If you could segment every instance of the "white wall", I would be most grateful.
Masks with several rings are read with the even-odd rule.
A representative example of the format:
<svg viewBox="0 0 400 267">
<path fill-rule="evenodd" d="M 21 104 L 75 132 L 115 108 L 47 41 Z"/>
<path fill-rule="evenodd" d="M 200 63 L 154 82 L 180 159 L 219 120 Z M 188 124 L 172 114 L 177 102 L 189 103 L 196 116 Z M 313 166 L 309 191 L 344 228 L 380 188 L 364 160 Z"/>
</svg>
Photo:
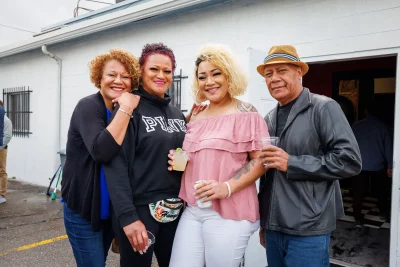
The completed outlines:
<svg viewBox="0 0 400 267">
<path fill-rule="evenodd" d="M 33 113 L 30 115 L 31 121 L 30 125 L 32 134 L 29 138 L 13 137 L 9 145 L 7 167 L 9 178 L 14 176 L 18 179 L 33 183 L 44 185 L 48 184 L 48 179 L 55 171 L 54 167 L 58 164 L 56 152 L 57 136 L 57 130 L 56 126 L 57 118 L 57 104 L 56 106 L 57 85 L 56 81 L 57 69 L 54 60 L 44 56 L 40 51 L 35 51 L 0 60 L 0 89 L 24 86 L 29 87 L 32 92 L 30 98 L 30 109 Z"/>
<path fill-rule="evenodd" d="M 265 113 L 275 105 L 268 95 L 266 87 L 254 69 L 261 62 L 272 45 L 279 44 L 294 44 L 301 56 L 311 61 L 313 57 L 343 54 L 400 47 L 400 0 L 355 0 L 351 1 L 339 0 L 239 0 L 184 14 L 155 19 L 101 33 L 78 40 L 50 47 L 50 51 L 63 58 L 62 142 L 65 146 L 70 116 L 77 101 L 84 96 L 97 91 L 90 83 L 87 64 L 94 56 L 111 48 L 123 48 L 131 51 L 138 56 L 143 45 L 149 42 L 163 42 L 175 50 L 178 66 L 190 78 L 183 81 L 183 109 L 189 109 L 192 103 L 190 84 L 196 51 L 205 43 L 223 43 L 229 45 L 234 51 L 243 67 L 250 72 L 251 79 L 248 92 L 241 98 L 255 104 L 261 113 Z M 14 138 L 10 146 L 8 165 L 9 175 L 40 184 L 47 184 L 47 179 L 54 171 L 58 163 L 56 136 L 56 83 L 57 67 L 54 61 L 37 51 L 0 60 L 0 88 L 22 85 L 28 85 L 33 88 L 32 101 L 32 136 L 28 139 Z M 258 266 L 265 266 L 263 262 Z"/>
</svg>

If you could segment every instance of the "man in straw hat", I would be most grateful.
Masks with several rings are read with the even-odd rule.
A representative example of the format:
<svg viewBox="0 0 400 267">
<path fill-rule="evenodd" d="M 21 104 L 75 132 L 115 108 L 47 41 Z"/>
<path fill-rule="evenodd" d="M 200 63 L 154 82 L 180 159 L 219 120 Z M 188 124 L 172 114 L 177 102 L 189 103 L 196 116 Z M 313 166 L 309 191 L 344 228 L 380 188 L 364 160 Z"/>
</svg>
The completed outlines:
<svg viewBox="0 0 400 267">
<path fill-rule="evenodd" d="M 330 233 L 336 228 L 336 220 L 344 214 L 342 199 L 338 180 L 356 175 L 361 171 L 361 157 L 355 137 L 339 105 L 331 98 L 311 93 L 309 89 L 302 86 L 302 77 L 309 69 L 308 65 L 300 60 L 295 48 L 289 45 L 273 46 L 262 64 L 257 67 L 258 73 L 264 77 L 271 96 L 278 101 L 278 105 L 265 116 L 270 136 L 279 137 L 278 146 L 267 145 L 262 150 L 260 157 L 262 163 L 266 164 L 266 174 L 261 179 L 259 198 L 261 219 L 260 243 L 266 247 L 268 267 L 295 266 L 318 267 L 329 266 L 329 253 Z"/>
</svg>

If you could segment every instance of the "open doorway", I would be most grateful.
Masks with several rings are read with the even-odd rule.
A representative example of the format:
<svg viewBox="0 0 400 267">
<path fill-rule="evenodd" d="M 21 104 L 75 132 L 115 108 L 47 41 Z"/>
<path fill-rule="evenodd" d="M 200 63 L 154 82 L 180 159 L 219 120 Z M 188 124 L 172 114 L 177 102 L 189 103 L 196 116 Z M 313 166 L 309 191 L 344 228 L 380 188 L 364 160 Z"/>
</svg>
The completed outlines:
<svg viewBox="0 0 400 267">
<path fill-rule="evenodd" d="M 387 56 L 376 58 L 368 58 L 335 62 L 311 63 L 309 73 L 304 77 L 303 84 L 315 93 L 332 97 L 340 104 L 348 120 L 351 125 L 366 118 L 365 110 L 373 102 L 376 111 L 374 115 L 387 127 L 391 140 L 393 140 L 394 131 L 395 96 L 396 56 Z M 354 194 L 357 190 L 357 183 L 349 179 L 340 180 L 345 212 L 343 220 L 338 221 L 337 230 L 332 233 L 331 244 L 331 258 L 348 266 L 389 266 L 390 230 L 390 215 L 382 212 L 381 203 L 388 202 L 390 212 L 391 195 L 391 179 L 387 177 L 375 178 L 363 179 L 364 187 L 362 199 L 362 224 L 356 223 L 354 208 Z M 382 195 L 382 189 L 386 190 L 387 194 Z"/>
</svg>

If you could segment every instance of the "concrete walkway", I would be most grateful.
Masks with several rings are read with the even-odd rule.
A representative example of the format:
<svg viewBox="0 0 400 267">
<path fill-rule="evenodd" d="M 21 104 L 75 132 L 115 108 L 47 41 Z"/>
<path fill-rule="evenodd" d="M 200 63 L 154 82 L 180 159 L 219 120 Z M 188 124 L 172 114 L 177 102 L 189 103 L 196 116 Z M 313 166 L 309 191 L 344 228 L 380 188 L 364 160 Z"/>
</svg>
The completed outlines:
<svg viewBox="0 0 400 267">
<path fill-rule="evenodd" d="M 9 191 L 6 197 L 7 202 L 0 205 L 0 266 L 22 267 L 41 266 L 76 266 L 70 245 L 65 232 L 63 221 L 62 205 L 59 200 L 53 201 L 45 194 L 47 188 L 32 185 L 19 182 L 15 180 L 9 180 Z M 352 227 L 342 222 L 338 222 L 338 229 L 332 234 L 331 251 L 331 257 L 343 261 L 347 262 L 344 266 L 360 266 L 347 263 L 359 263 L 361 258 L 370 260 L 359 265 L 366 266 L 389 266 L 383 261 L 389 257 L 384 253 L 380 253 L 387 249 L 383 244 L 388 242 L 388 236 L 382 240 L 383 243 L 374 246 L 370 245 L 367 246 L 369 250 L 379 248 L 384 249 L 377 254 L 373 253 L 376 257 L 369 257 L 365 250 L 363 253 L 339 253 L 338 246 L 345 251 L 344 246 L 353 248 L 351 240 L 365 242 L 365 240 L 357 238 L 357 234 L 366 237 L 365 231 L 359 230 L 349 231 Z M 115 267 L 119 266 L 119 255 L 110 251 L 107 262 L 107 266 Z M 378 264 L 375 264 L 378 258 L 384 260 Z M 156 259 L 151 267 L 157 267 Z M 331 266 L 343 266 L 342 264 L 331 264 Z M 375 262 L 371 263 L 371 258 L 375 258 Z M 369 230 L 369 236 L 374 230 Z M 374 239 L 378 240 L 375 233 Z"/>
<path fill-rule="evenodd" d="M 64 229 L 63 220 L 62 205 L 58 200 L 52 201 L 45 193 L 47 188 L 35 186 L 29 184 L 21 183 L 15 180 L 9 180 L 8 186 L 9 190 L 6 197 L 7 202 L 0 205 L 0 266 L 24 267 L 39 266 L 76 266 L 71 248 Z M 110 251 L 106 266 L 119 266 L 119 255 Z M 158 266 L 154 262 L 153 267 Z"/>
</svg>

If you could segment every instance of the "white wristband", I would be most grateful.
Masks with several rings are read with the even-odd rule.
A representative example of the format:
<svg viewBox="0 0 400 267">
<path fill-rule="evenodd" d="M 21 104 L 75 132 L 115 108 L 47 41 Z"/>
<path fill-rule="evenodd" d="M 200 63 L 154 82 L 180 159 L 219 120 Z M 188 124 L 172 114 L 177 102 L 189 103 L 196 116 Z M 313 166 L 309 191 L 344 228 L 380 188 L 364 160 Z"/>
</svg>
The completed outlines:
<svg viewBox="0 0 400 267">
<path fill-rule="evenodd" d="M 231 195 L 231 189 L 230 184 L 226 181 L 227 182 L 223 182 L 227 185 L 228 191 L 228 196 L 225 198 L 229 198 Z"/>
</svg>

